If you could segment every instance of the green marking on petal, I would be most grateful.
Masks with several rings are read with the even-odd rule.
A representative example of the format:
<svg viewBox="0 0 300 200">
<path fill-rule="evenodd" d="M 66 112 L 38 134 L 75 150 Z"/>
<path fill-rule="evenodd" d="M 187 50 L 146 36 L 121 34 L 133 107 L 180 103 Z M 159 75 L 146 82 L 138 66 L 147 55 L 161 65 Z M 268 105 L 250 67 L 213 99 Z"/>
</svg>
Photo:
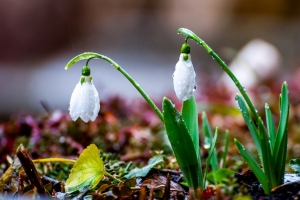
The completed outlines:
<svg viewBox="0 0 300 200">
<path fill-rule="evenodd" d="M 85 77 L 81 77 L 80 81 L 81 83 L 81 84 L 85 81 Z"/>
<path fill-rule="evenodd" d="M 184 54 L 183 58 L 185 62 L 186 61 L 187 61 L 189 57 L 188 54 Z"/>
</svg>

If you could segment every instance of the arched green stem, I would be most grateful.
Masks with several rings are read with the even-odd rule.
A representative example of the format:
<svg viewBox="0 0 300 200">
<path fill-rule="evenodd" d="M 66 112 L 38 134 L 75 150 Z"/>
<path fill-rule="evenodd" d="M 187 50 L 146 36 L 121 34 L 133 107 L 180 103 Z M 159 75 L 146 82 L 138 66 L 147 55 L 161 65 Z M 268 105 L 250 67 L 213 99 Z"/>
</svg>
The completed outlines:
<svg viewBox="0 0 300 200">
<path fill-rule="evenodd" d="M 178 33 L 185 35 L 187 37 L 186 40 L 189 38 L 195 41 L 204 48 L 221 67 L 228 75 L 232 80 L 235 84 L 241 93 L 243 97 L 247 103 L 249 107 L 256 122 L 257 124 L 258 122 L 259 117 L 256 110 L 245 89 L 240 83 L 236 77 L 225 63 L 209 46 L 200 38 L 194 33 L 188 29 L 183 28 L 179 28 L 181 29 L 178 29 Z"/>
<path fill-rule="evenodd" d="M 143 97 L 150 106 L 161 120 L 163 123 L 164 121 L 163 116 L 161 112 L 154 103 L 139 85 L 128 73 L 115 62 L 111 59 L 107 57 L 100 54 L 90 52 L 86 52 L 75 57 L 71 60 L 68 63 L 65 67 L 66 70 L 72 66 L 72 65 L 81 60 L 88 59 L 86 65 L 92 59 L 101 59 L 106 61 L 116 68 L 116 69 L 126 77 L 138 91 Z"/>
</svg>

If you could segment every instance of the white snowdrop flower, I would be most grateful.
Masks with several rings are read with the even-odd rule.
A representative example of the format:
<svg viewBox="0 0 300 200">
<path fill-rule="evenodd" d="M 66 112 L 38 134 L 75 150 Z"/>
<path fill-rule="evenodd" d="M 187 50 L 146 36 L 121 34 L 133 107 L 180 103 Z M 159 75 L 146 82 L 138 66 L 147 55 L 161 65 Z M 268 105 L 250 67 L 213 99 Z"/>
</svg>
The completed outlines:
<svg viewBox="0 0 300 200">
<path fill-rule="evenodd" d="M 82 75 L 79 82 L 76 86 L 71 96 L 69 109 L 71 117 L 73 121 L 77 120 L 80 117 L 84 122 L 88 122 L 89 120 L 94 121 L 96 118 L 100 109 L 100 106 L 98 93 L 94 85 L 93 86 L 92 78 L 90 75 L 90 69 L 88 66 L 84 66 L 82 70 Z"/>
<path fill-rule="evenodd" d="M 175 71 L 173 75 L 173 81 L 175 93 L 179 100 L 184 101 L 188 100 L 193 94 L 193 93 L 196 89 L 196 84 L 195 80 L 196 74 L 194 70 L 193 65 L 191 60 L 191 56 L 189 53 L 189 45 L 188 47 L 188 51 L 186 51 L 186 49 L 183 50 L 185 44 L 184 44 L 181 50 L 182 53 L 180 54 L 179 59 L 175 67 Z"/>
</svg>

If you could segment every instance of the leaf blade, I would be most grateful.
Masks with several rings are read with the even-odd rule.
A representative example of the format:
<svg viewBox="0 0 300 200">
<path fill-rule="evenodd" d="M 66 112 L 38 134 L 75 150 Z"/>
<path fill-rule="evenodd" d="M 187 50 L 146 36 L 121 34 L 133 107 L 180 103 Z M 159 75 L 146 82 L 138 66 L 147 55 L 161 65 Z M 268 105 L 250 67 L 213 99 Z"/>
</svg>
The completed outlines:
<svg viewBox="0 0 300 200">
<path fill-rule="evenodd" d="M 236 96 L 236 101 L 237 101 L 242 114 L 244 119 L 253 139 L 258 151 L 259 155 L 262 155 L 261 149 L 260 138 L 256 127 L 253 121 L 247 106 L 242 96 L 238 94 Z M 262 163 L 262 160 L 261 161 Z"/>
<path fill-rule="evenodd" d="M 163 100 L 163 108 L 164 124 L 166 128 L 167 134 L 179 166 L 182 172 L 188 183 L 189 187 L 195 189 L 199 186 L 203 188 L 202 185 L 202 173 L 200 160 L 198 160 L 196 153 L 194 148 L 189 148 L 194 145 L 190 135 L 181 115 L 176 109 L 172 102 L 166 97 Z"/>
<path fill-rule="evenodd" d="M 250 154 L 246 151 L 244 146 L 236 139 L 234 139 L 234 141 L 240 153 L 247 163 L 251 170 L 252 170 L 256 177 L 262 185 L 263 188 L 265 192 L 270 191 L 270 190 L 266 181 L 266 177 L 264 172 L 263 171 L 259 166 L 257 163 Z"/>
<path fill-rule="evenodd" d="M 182 117 L 186 126 L 188 129 L 192 139 L 197 157 L 198 159 L 199 157 L 200 152 L 199 143 L 199 137 L 198 118 L 198 114 L 197 105 L 194 97 L 193 95 L 190 99 L 183 102 L 182 111 Z"/>
<path fill-rule="evenodd" d="M 68 178 L 65 185 L 67 189 L 68 192 L 71 192 L 86 186 L 90 185 L 91 188 L 93 188 L 99 183 L 103 176 L 105 171 L 104 169 L 104 165 L 99 153 L 97 146 L 95 144 L 91 144 L 85 149 L 83 151 L 74 165 Z"/>
</svg>

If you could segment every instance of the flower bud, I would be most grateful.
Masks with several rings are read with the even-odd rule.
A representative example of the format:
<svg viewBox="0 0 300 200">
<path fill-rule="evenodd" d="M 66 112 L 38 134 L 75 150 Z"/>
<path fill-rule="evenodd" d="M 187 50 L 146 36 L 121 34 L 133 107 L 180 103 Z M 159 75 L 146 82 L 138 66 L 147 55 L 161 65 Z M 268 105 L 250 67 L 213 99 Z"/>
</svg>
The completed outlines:
<svg viewBox="0 0 300 200">
<path fill-rule="evenodd" d="M 181 53 L 178 61 L 175 67 L 175 71 L 173 75 L 173 81 L 175 93 L 179 100 L 184 101 L 188 100 L 193 94 L 193 93 L 196 89 L 196 84 L 195 80 L 196 74 L 194 70 L 193 65 L 191 59 L 191 54 Z"/>
</svg>

